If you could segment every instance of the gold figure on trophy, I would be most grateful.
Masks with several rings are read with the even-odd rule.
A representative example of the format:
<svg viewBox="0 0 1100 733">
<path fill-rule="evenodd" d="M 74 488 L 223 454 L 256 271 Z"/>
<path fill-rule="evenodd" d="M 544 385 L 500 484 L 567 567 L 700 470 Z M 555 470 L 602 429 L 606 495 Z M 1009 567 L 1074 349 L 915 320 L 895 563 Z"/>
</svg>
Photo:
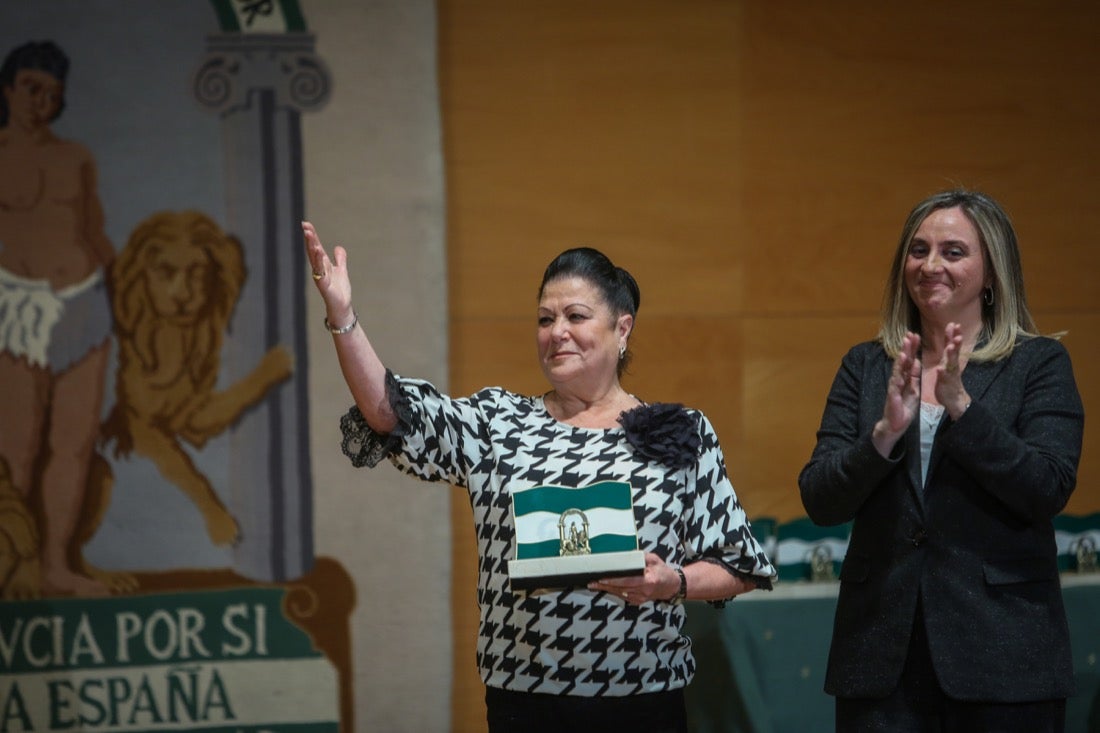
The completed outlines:
<svg viewBox="0 0 1100 733">
<path fill-rule="evenodd" d="M 589 524 L 587 516 L 579 509 L 571 508 L 561 514 L 558 522 L 560 546 L 559 555 L 566 556 L 591 554 L 591 548 L 589 542 Z"/>
</svg>

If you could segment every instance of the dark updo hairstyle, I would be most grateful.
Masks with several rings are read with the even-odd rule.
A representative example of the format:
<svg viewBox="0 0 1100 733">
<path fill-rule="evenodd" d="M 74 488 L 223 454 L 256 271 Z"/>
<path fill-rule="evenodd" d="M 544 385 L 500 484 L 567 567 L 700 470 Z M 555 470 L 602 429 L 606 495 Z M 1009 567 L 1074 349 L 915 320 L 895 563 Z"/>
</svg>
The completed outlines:
<svg viewBox="0 0 1100 733">
<path fill-rule="evenodd" d="M 13 88 L 17 71 L 28 69 L 46 72 L 64 84 L 69 67 L 69 58 L 57 45 L 50 41 L 32 41 L 24 44 L 10 51 L 0 68 L 0 88 Z M 9 113 L 6 98 L 0 93 L 0 128 L 8 125 Z M 63 98 L 51 122 L 59 117 L 64 107 Z"/>
<path fill-rule="evenodd" d="M 598 289 L 615 318 L 625 314 L 631 315 L 635 320 L 640 303 L 640 291 L 636 281 L 626 270 L 613 264 L 609 258 L 600 251 L 590 247 L 576 247 L 562 252 L 546 268 L 538 293 L 541 301 L 546 284 L 564 278 L 579 277 Z M 629 347 L 618 363 L 618 374 L 622 376 L 632 357 Z"/>
</svg>

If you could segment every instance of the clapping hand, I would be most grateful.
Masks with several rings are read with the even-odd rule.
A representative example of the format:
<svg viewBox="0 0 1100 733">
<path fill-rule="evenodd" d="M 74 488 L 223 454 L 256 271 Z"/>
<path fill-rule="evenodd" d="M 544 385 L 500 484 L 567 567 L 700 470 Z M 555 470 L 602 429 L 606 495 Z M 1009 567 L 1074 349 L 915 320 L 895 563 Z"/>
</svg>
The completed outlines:
<svg viewBox="0 0 1100 733">
<path fill-rule="evenodd" d="M 895 360 L 888 384 L 883 416 L 875 426 L 872 435 L 872 440 L 879 453 L 885 457 L 889 455 L 897 441 L 905 432 L 920 409 L 921 379 L 922 366 L 919 358 L 920 338 L 916 333 L 908 332 L 903 340 L 900 352 Z"/>
</svg>

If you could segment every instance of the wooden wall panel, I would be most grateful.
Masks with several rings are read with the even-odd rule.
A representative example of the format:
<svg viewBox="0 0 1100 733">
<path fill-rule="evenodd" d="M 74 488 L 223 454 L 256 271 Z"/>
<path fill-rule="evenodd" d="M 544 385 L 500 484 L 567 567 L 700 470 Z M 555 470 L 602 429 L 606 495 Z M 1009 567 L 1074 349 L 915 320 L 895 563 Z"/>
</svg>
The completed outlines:
<svg viewBox="0 0 1100 733">
<path fill-rule="evenodd" d="M 723 252 L 732 245 L 737 138 L 735 43 L 737 4 L 685 3 L 673 14 L 666 3 L 613 1 L 597 3 L 568 1 L 549 3 L 470 2 L 441 4 L 442 93 L 450 204 L 450 256 L 453 318 L 500 317 L 502 308 L 529 307 L 543 267 L 560 250 L 576 244 L 592 244 L 621 259 L 641 280 L 649 273 L 676 272 L 695 286 L 682 292 L 679 312 L 707 310 L 724 300 L 738 259 Z"/>
<path fill-rule="evenodd" d="M 740 356 L 743 366 L 743 378 L 739 386 L 743 399 L 739 418 L 742 422 L 742 440 L 726 449 L 728 463 L 738 469 L 732 472 L 741 500 L 753 517 L 772 517 L 782 522 L 803 516 L 797 484 L 798 474 L 810 456 L 824 406 L 824 399 L 847 347 L 867 338 L 874 328 L 874 319 L 867 316 L 840 318 L 766 316 L 742 318 L 744 337 Z"/>
<path fill-rule="evenodd" d="M 847 0 L 823 6 L 809 2 L 744 4 L 741 69 L 745 237 L 768 246 L 746 249 L 747 297 L 757 308 L 790 312 L 840 312 L 876 308 L 884 275 L 905 214 L 916 201 L 936 190 L 958 184 L 987 190 L 1001 201 L 1019 223 L 1029 286 L 1036 306 L 1097 309 L 1100 293 L 1089 284 L 1098 262 L 1096 247 L 1081 234 L 1100 226 L 1100 209 L 1094 205 L 1096 168 L 1100 155 L 1100 96 L 1094 91 L 1098 60 L 1096 4 L 1073 2 L 1051 7 L 1021 2 L 928 3 L 885 6 Z M 775 267 L 774 247 L 784 250 L 784 266 Z"/>
<path fill-rule="evenodd" d="M 439 1 L 442 106 L 448 186 L 452 393 L 462 394 L 492 383 L 529 393 L 546 390 L 533 350 L 535 293 L 544 266 L 560 249 L 582 243 L 598 247 L 635 274 L 644 293 L 627 387 L 649 401 L 680 401 L 704 410 L 718 429 L 736 487 L 751 516 L 798 516 L 797 474 L 808 457 L 829 384 L 847 347 L 874 334 L 883 281 L 907 209 L 926 194 L 957 184 L 988 190 L 1008 208 L 1021 235 L 1029 297 L 1044 330 L 1066 329 L 1088 415 L 1100 414 L 1100 313 L 1100 251 L 1091 239 L 1099 224 L 1100 98 L 1094 87 L 1100 67 L 1100 5 L 1079 0 L 1051 5 L 993 0 L 891 4 L 860 1 L 759 3 L 730 0 L 557 0 L 552 3 L 517 3 L 506 0 Z M 484 730 L 482 690 L 473 667 L 473 547 L 467 506 L 456 502 L 456 647 L 455 730 Z M 1100 442 L 1087 432 L 1079 489 L 1068 509 L 1076 514 L 1100 511 Z"/>
</svg>

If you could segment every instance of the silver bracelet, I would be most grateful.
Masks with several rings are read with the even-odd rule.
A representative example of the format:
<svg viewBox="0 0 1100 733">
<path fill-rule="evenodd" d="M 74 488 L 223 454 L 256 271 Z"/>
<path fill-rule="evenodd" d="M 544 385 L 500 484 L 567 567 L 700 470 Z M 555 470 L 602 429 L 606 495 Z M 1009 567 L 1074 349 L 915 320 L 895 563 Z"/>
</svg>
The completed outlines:
<svg viewBox="0 0 1100 733">
<path fill-rule="evenodd" d="M 327 315 L 324 319 L 324 325 L 329 332 L 335 335 L 340 335 L 348 333 L 357 325 L 358 321 L 357 316 L 353 309 L 353 318 L 350 323 L 342 327 L 337 328 L 332 325 L 327 318 Z"/>
<path fill-rule="evenodd" d="M 675 568 L 680 582 L 678 590 L 668 601 L 674 605 L 682 604 L 686 600 L 687 594 L 687 579 L 684 570 L 681 568 Z"/>
</svg>

